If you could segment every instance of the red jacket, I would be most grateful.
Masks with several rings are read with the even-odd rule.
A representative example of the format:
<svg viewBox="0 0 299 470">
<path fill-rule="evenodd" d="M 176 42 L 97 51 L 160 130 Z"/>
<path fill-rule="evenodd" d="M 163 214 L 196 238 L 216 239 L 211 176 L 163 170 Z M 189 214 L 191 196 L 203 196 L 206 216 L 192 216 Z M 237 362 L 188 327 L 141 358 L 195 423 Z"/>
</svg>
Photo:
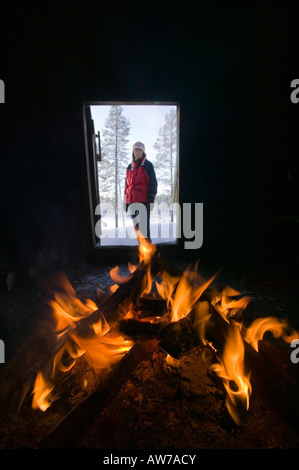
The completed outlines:
<svg viewBox="0 0 299 470">
<path fill-rule="evenodd" d="M 126 198 L 126 204 L 130 204 L 138 202 L 153 202 L 154 199 L 157 192 L 157 182 L 154 168 L 151 162 L 150 162 L 144 157 L 139 160 L 134 161 L 127 167 L 126 178 L 125 192 Z"/>
</svg>

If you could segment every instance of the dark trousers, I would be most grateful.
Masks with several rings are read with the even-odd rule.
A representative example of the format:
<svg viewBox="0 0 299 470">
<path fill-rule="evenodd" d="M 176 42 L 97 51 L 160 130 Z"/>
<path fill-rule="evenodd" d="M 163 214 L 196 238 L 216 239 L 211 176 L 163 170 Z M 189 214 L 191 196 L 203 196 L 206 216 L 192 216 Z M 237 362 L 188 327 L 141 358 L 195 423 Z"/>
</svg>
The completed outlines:
<svg viewBox="0 0 299 470">
<path fill-rule="evenodd" d="M 129 209 L 130 205 L 128 205 L 127 210 L 129 210 L 130 216 L 133 221 L 134 225 L 136 231 L 140 230 L 142 234 L 147 240 L 151 242 L 150 233 L 150 210 L 147 203 L 142 203 L 146 210 L 146 215 L 145 220 L 140 224 L 137 217 L 144 216 L 144 212 L 143 210 L 141 215 L 140 212 L 137 208 L 134 212 L 134 209 L 133 211 Z M 145 233 L 142 233 L 143 227 L 145 227 Z M 136 224 L 136 220 L 137 218 L 137 222 Z"/>
</svg>

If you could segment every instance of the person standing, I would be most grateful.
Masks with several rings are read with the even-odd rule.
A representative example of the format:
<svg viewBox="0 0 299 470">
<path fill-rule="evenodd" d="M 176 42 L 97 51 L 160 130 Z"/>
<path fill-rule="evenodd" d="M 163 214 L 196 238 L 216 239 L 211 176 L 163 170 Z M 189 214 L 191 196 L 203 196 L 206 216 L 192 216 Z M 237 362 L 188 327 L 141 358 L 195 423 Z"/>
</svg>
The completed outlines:
<svg viewBox="0 0 299 470">
<path fill-rule="evenodd" d="M 132 152 L 132 161 L 128 166 L 126 171 L 125 192 L 126 211 L 129 211 L 131 217 L 135 225 L 135 230 L 139 230 L 142 232 L 144 225 L 146 228 L 146 233 L 141 234 L 150 241 L 150 212 L 156 196 L 158 184 L 157 181 L 154 166 L 147 158 L 145 152 L 145 145 L 141 142 L 137 142 L 133 145 Z M 146 216 L 145 225 L 136 221 L 146 210 Z M 144 206 L 145 210 L 137 210 L 135 204 L 138 203 Z"/>
</svg>

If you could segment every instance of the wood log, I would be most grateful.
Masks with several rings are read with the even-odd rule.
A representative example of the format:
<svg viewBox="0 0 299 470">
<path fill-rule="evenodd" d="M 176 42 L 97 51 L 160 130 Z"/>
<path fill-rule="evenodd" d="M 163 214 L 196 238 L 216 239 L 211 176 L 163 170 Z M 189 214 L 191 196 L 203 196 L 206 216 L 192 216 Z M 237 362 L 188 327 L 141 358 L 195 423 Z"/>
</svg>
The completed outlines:
<svg viewBox="0 0 299 470">
<path fill-rule="evenodd" d="M 154 297 L 137 297 L 135 304 L 136 309 L 139 313 L 138 318 L 141 319 L 151 317 L 163 317 L 168 311 L 167 305 L 167 301 L 164 299 L 152 296 Z"/>
<path fill-rule="evenodd" d="M 95 336 L 92 326 L 104 318 L 111 328 L 120 320 L 122 314 L 126 314 L 126 308 L 141 294 L 144 287 L 144 281 L 147 270 L 150 269 L 152 278 L 158 274 L 161 269 L 161 265 L 159 253 L 155 252 L 149 266 L 147 263 L 141 262 L 131 276 L 128 281 L 119 285 L 118 289 L 96 310 L 89 315 L 76 322 L 73 328 L 72 328 L 59 338 L 55 342 L 52 347 L 41 356 L 37 362 L 28 370 L 24 379 L 24 399 L 26 398 L 26 394 L 31 392 L 38 370 L 46 377 L 49 375 L 49 371 L 52 367 L 52 361 L 55 356 L 63 347 L 67 341 L 72 341 L 71 336 L 84 337 Z M 65 357 L 64 361 L 67 363 L 68 359 L 71 363 L 73 359 Z"/>
<path fill-rule="evenodd" d="M 150 340 L 136 343 L 121 361 L 113 367 L 109 375 L 93 394 L 88 397 L 84 402 L 74 409 L 53 429 L 36 444 L 39 449 L 72 449 L 76 448 L 76 444 L 84 431 L 87 427 L 92 425 L 94 416 L 100 414 L 118 392 L 123 384 L 129 377 L 133 370 L 136 368 L 140 361 L 149 359 L 157 348 L 157 341 Z"/>
<path fill-rule="evenodd" d="M 117 329 L 121 335 L 129 339 L 134 340 L 144 338 L 159 339 L 159 332 L 162 327 L 169 323 L 163 320 L 157 323 L 152 323 L 148 321 L 141 321 L 137 319 L 123 319 L 125 320 L 120 320 L 117 326 Z"/>
<path fill-rule="evenodd" d="M 150 266 L 141 262 L 131 276 L 127 282 L 120 284 L 118 288 L 99 309 L 95 311 L 90 315 L 77 322 L 76 327 L 75 325 L 76 332 L 79 336 L 87 334 L 90 326 L 99 321 L 103 316 L 110 326 L 116 323 L 120 318 L 120 314 L 129 306 L 131 302 L 135 300 L 141 293 L 144 277 L 148 268 L 151 269 L 152 276 L 155 276 L 161 269 L 161 265 L 158 256 L 154 256 Z"/>
</svg>

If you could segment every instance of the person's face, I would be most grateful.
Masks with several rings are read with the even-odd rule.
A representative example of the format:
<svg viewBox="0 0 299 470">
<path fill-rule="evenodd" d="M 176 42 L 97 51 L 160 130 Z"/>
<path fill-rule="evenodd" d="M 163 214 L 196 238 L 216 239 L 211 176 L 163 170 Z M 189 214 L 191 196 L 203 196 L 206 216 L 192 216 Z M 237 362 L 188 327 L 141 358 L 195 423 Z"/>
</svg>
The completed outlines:
<svg viewBox="0 0 299 470">
<path fill-rule="evenodd" d="M 133 151 L 134 155 L 134 158 L 137 160 L 141 158 L 143 154 L 143 150 L 139 148 L 135 148 Z"/>
</svg>

